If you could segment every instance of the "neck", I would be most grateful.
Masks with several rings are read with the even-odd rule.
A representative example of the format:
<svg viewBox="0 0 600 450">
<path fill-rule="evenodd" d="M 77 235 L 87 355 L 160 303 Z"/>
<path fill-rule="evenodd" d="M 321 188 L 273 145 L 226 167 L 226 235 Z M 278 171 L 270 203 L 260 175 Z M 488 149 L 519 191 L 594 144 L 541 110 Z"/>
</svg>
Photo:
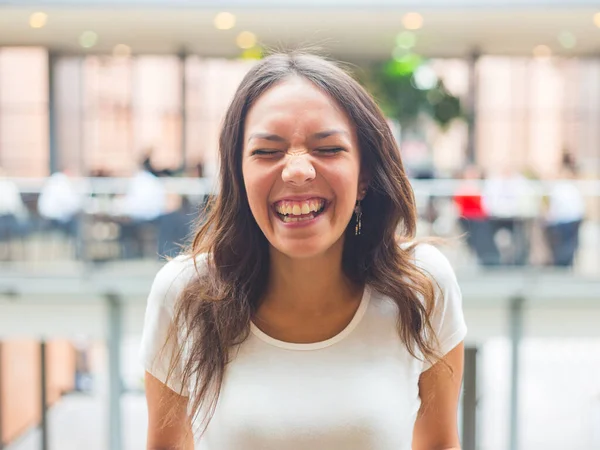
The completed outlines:
<svg viewBox="0 0 600 450">
<path fill-rule="evenodd" d="M 342 262 L 343 240 L 341 240 L 324 254 L 312 258 L 300 259 L 291 258 L 273 249 L 270 254 L 271 261 L 268 286 L 263 304 L 271 309 L 310 315 L 314 314 L 319 315 L 338 308 L 342 304 L 354 298 L 360 288 L 347 278 L 342 270 Z"/>
</svg>

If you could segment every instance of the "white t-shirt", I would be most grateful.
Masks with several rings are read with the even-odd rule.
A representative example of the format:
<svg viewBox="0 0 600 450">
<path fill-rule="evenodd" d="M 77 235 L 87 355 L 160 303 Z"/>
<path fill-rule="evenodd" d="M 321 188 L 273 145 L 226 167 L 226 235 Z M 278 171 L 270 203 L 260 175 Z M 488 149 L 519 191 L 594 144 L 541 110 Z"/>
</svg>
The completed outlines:
<svg viewBox="0 0 600 450">
<path fill-rule="evenodd" d="M 57 172 L 48 178 L 41 191 L 38 201 L 38 210 L 43 217 L 64 222 L 68 222 L 81 210 L 83 202 L 83 198 L 76 185 L 72 179 L 64 173 Z"/>
<path fill-rule="evenodd" d="M 549 193 L 549 208 L 546 219 L 550 224 L 557 224 L 568 223 L 582 220 L 585 215 L 585 203 L 582 195 L 575 184 L 566 179 L 555 183 Z"/>
<path fill-rule="evenodd" d="M 122 215 L 127 216 L 133 219 L 142 221 L 153 220 L 165 213 L 166 209 L 166 190 L 161 180 L 149 172 L 145 171 L 140 171 L 131 178 L 129 186 L 126 195 L 116 201 L 116 213 Z"/>
<path fill-rule="evenodd" d="M 397 330 L 397 308 L 394 302 L 367 286 L 355 316 L 343 331 L 326 341 L 307 344 L 288 343 L 274 339 L 252 325 L 249 337 L 243 342 L 227 367 L 215 414 L 202 438 L 196 439 L 195 450 L 293 450 L 297 449 L 324 450 L 338 449 L 353 450 L 410 450 L 415 419 L 421 403 L 418 390 L 419 375 L 429 366 L 410 355 L 400 339 Z M 169 355 L 156 359 L 172 317 L 173 304 L 178 294 L 196 272 L 191 258 L 180 257 L 167 263 L 157 276 L 148 299 L 141 355 L 145 369 L 164 383 Z M 439 250 L 429 245 L 419 245 L 414 252 L 417 264 L 428 272 L 440 285 L 432 322 L 440 343 L 440 353 L 444 355 L 465 339 L 466 331 L 461 305 L 461 293 L 451 266 Z M 169 386 L 177 391 L 180 387 L 175 379 Z"/>
</svg>

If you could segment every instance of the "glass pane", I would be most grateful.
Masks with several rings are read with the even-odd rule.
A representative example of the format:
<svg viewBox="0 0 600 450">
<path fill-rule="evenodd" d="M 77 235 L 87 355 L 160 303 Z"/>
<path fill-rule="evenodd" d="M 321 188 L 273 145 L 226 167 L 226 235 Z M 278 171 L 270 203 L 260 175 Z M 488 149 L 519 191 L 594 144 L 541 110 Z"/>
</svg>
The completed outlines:
<svg viewBox="0 0 600 450">
<path fill-rule="evenodd" d="M 0 48 L 0 165 L 12 176 L 34 177 L 47 175 L 48 171 L 48 105 L 48 61 L 46 49 L 37 48 Z"/>
<path fill-rule="evenodd" d="M 84 87 L 83 94 L 84 127 L 83 132 L 83 151 L 84 165 L 86 169 L 95 171 L 102 170 L 115 175 L 126 175 L 135 165 L 133 150 L 131 94 L 132 88 L 132 65 L 130 59 L 92 56 L 85 59 L 84 64 L 83 83 Z"/>
<path fill-rule="evenodd" d="M 159 169 L 170 168 L 175 168 L 181 165 L 182 150 L 181 145 L 181 65 L 178 56 L 143 56 L 134 59 L 134 66 L 132 92 L 133 110 L 133 138 L 132 145 L 133 155 L 136 159 L 132 161 L 134 165 L 142 154 L 152 149 L 152 164 Z"/>
<path fill-rule="evenodd" d="M 186 65 L 187 75 L 187 150 L 188 164 L 192 165 L 203 163 L 205 175 L 211 176 L 217 171 L 218 138 L 219 130 L 227 108 L 240 82 L 248 71 L 256 62 L 248 61 L 217 59 L 202 59 L 192 56 L 187 59 Z"/>
</svg>

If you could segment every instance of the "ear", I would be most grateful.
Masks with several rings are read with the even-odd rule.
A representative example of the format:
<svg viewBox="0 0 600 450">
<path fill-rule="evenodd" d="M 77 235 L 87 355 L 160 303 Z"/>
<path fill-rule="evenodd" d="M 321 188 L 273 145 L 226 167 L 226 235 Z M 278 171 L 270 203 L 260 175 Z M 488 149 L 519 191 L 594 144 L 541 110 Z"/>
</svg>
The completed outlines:
<svg viewBox="0 0 600 450">
<path fill-rule="evenodd" d="M 358 188 L 357 196 L 357 200 L 361 200 L 362 201 L 365 197 L 367 193 L 368 187 L 368 183 L 364 182 L 366 183 L 359 183 Z"/>
<path fill-rule="evenodd" d="M 370 180 L 370 175 L 365 171 L 361 171 L 359 178 L 357 197 L 358 200 L 363 200 L 366 195 L 368 188 L 368 187 Z"/>
</svg>

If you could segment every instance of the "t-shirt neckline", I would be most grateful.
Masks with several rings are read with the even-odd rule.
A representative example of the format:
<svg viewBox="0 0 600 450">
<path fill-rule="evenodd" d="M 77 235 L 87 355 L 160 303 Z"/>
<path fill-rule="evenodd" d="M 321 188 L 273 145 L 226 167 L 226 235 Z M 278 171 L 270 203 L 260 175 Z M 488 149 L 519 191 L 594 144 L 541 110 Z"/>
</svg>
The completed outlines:
<svg viewBox="0 0 600 450">
<path fill-rule="evenodd" d="M 251 320 L 250 327 L 253 334 L 262 341 L 273 346 L 289 350 L 316 350 L 326 348 L 339 342 L 345 338 L 353 331 L 363 318 L 369 304 L 371 295 L 371 290 L 369 286 L 365 285 L 361 301 L 352 319 L 344 329 L 336 335 L 326 340 L 312 343 L 295 343 L 279 340 L 272 337 L 262 331 Z"/>
</svg>

